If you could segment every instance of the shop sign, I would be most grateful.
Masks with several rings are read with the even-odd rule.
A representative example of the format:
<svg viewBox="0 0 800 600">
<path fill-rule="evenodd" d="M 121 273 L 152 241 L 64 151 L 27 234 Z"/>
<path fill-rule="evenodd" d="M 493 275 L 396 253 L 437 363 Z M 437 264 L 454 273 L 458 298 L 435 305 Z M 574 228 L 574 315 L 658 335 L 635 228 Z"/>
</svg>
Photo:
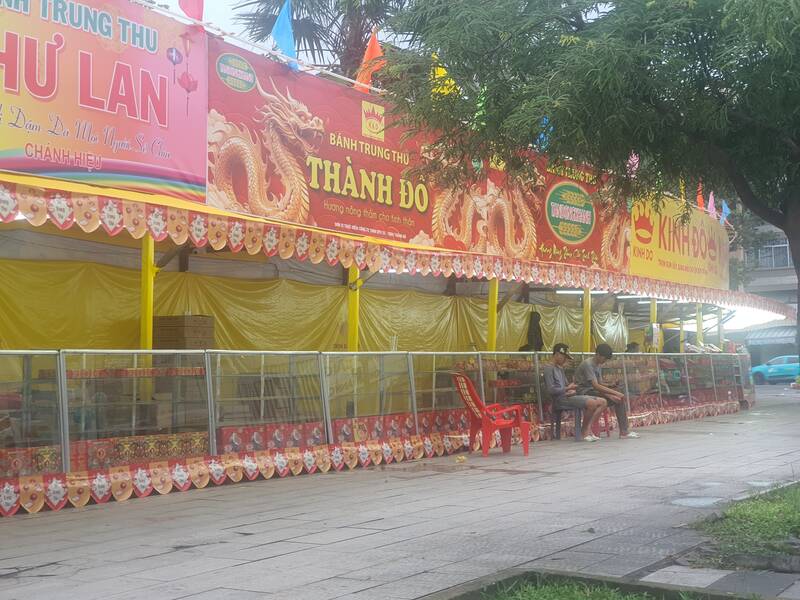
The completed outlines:
<svg viewBox="0 0 800 600">
<path fill-rule="evenodd" d="M 111 187 L 166 194 L 203 202 L 205 187 L 204 129 L 195 125 L 204 120 L 207 109 L 205 33 L 130 2 L 98 0 L 68 1 L 38 0 L 13 0 L 0 2 L 0 169 L 50 176 Z"/>
</svg>

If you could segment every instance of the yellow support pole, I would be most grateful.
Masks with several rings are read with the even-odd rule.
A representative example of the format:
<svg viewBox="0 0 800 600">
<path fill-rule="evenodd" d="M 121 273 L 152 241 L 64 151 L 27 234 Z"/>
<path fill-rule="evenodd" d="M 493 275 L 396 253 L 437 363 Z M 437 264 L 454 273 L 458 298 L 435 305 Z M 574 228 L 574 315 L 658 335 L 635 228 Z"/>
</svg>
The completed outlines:
<svg viewBox="0 0 800 600">
<path fill-rule="evenodd" d="M 499 288 L 499 280 L 495 278 L 489 281 L 488 299 L 487 340 L 486 350 L 490 352 L 495 352 L 497 344 L 497 328 L 498 310 Z"/>
<path fill-rule="evenodd" d="M 348 292 L 347 296 L 348 306 L 347 337 L 347 347 L 349 352 L 358 352 L 359 346 L 360 288 L 363 283 L 359 278 L 359 270 L 357 266 L 351 266 L 348 271 Z"/>
<path fill-rule="evenodd" d="M 585 287 L 583 295 L 583 325 L 584 329 L 583 334 L 583 343 L 582 352 L 591 352 L 591 331 L 592 307 L 591 290 Z"/>
<path fill-rule="evenodd" d="M 696 327 L 697 331 L 696 336 L 696 341 L 698 345 L 704 344 L 703 321 L 703 306 L 700 302 L 696 306 Z"/>
<path fill-rule="evenodd" d="M 141 252 L 140 307 L 140 349 L 151 350 L 153 345 L 154 286 L 157 269 L 155 262 L 154 240 L 148 233 L 142 239 Z"/>
<path fill-rule="evenodd" d="M 684 322 L 682 318 L 680 320 L 679 343 L 679 352 L 683 354 L 685 347 L 685 335 Z"/>
</svg>

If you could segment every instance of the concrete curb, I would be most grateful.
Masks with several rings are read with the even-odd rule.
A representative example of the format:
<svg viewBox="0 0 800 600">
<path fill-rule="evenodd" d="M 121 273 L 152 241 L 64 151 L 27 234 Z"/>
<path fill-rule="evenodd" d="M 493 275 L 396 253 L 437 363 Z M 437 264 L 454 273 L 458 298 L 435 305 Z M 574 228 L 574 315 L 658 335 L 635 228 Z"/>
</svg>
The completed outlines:
<svg viewBox="0 0 800 600">
<path fill-rule="evenodd" d="M 533 583 L 544 580 L 554 581 L 573 582 L 614 587 L 628 593 L 647 593 L 661 600 L 683 600 L 682 594 L 692 593 L 700 600 L 748 600 L 744 597 L 729 593 L 716 592 L 702 588 L 684 587 L 665 584 L 650 584 L 623 578 L 592 576 L 553 570 L 532 570 L 512 568 L 474 580 L 470 582 L 422 597 L 418 600 L 486 600 L 486 595 L 516 583 L 525 582 Z M 766 598 L 762 600 L 773 600 Z"/>
</svg>

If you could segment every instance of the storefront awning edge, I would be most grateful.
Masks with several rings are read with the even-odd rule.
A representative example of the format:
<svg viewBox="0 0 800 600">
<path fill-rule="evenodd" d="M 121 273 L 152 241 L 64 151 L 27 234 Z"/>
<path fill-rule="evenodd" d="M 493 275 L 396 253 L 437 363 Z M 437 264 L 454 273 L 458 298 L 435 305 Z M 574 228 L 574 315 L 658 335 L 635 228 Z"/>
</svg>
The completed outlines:
<svg viewBox="0 0 800 600">
<path fill-rule="evenodd" d="M 170 238 L 177 246 L 189 243 L 197 247 L 209 246 L 216 250 L 245 251 L 252 255 L 260 253 L 316 263 L 341 264 L 346 269 L 355 264 L 359 269 L 424 275 L 493 278 L 559 287 L 582 288 L 639 294 L 649 297 L 763 310 L 794 319 L 797 313 L 791 307 L 767 298 L 737 291 L 719 290 L 615 273 L 592 267 L 525 261 L 489 255 L 442 250 L 362 236 L 355 236 L 225 211 L 217 208 L 174 198 L 0 171 L 0 222 L 12 223 L 20 215 L 33 226 L 40 226 L 49 221 L 59 229 L 66 230 L 76 225 L 88 234 L 102 227 L 112 237 L 126 230 L 135 240 L 149 233 L 157 242 Z"/>
</svg>

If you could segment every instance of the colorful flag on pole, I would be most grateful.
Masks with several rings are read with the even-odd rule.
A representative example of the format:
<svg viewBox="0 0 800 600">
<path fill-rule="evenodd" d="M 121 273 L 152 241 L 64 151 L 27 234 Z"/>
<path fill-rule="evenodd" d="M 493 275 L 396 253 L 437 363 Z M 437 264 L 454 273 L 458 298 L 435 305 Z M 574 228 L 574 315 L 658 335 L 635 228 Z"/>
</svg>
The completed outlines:
<svg viewBox="0 0 800 600">
<path fill-rule="evenodd" d="M 373 30 L 366 48 L 362 63 L 356 78 L 358 82 L 354 87 L 358 90 L 369 94 L 369 88 L 372 84 L 372 78 L 373 74 L 385 66 L 385 60 L 382 60 L 383 52 L 377 37 L 377 28 L 373 28 Z"/>
<path fill-rule="evenodd" d="M 703 192 L 702 181 L 698 182 L 697 195 L 697 207 L 701 210 L 705 210 L 705 205 Z"/>
<path fill-rule="evenodd" d="M 715 200 L 713 191 L 711 191 L 709 195 L 708 208 L 708 212 L 712 218 L 717 219 L 717 213 L 715 205 Z"/>
<path fill-rule="evenodd" d="M 724 225 L 727 220 L 728 216 L 730 215 L 731 211 L 725 200 L 723 200 L 722 203 L 721 214 L 720 219 L 720 223 Z"/>
<path fill-rule="evenodd" d="M 629 177 L 635 178 L 637 172 L 639 167 L 640 161 L 639 155 L 632 151 L 630 155 L 626 164 L 626 170 Z"/>
<path fill-rule="evenodd" d="M 204 0 L 179 0 L 179 6 L 187 16 L 198 21 L 203 21 L 204 5 Z"/>
<path fill-rule="evenodd" d="M 296 61 L 297 57 L 291 19 L 292 13 L 291 0 L 286 0 L 278 15 L 273 27 L 271 34 L 276 47 L 281 54 L 291 59 L 288 64 L 294 70 L 298 70 L 298 65 Z"/>
</svg>

